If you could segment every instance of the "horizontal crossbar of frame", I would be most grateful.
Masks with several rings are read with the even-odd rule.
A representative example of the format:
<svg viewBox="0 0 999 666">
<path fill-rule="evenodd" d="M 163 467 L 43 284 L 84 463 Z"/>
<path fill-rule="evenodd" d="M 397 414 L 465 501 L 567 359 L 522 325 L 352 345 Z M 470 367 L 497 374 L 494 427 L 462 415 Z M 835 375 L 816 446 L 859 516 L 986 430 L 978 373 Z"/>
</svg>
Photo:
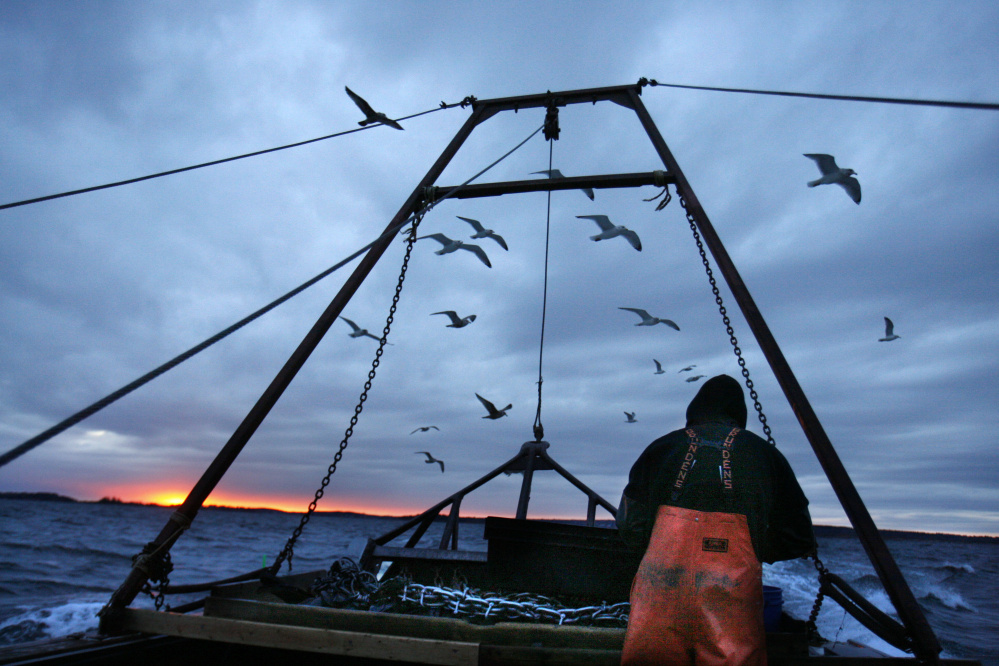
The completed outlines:
<svg viewBox="0 0 999 666">
<path fill-rule="evenodd" d="M 627 108 L 634 108 L 631 94 L 641 94 L 641 86 L 634 84 L 629 85 L 590 89 L 584 89 L 502 98 L 496 98 L 485 100 L 475 100 L 472 108 L 483 113 L 477 122 L 483 121 L 500 111 L 547 107 L 551 105 L 562 107 L 572 104 L 589 103 L 594 104 L 599 101 L 611 101 Z"/>
<path fill-rule="evenodd" d="M 676 181 L 673 175 L 665 171 L 569 177 L 552 179 L 547 178 L 466 185 L 460 188 L 454 186 L 433 188 L 433 200 L 439 200 L 445 197 L 460 199 L 487 197 L 530 192 L 567 190 L 587 188 L 596 189 L 629 188 L 652 185 L 663 187 Z"/>
</svg>

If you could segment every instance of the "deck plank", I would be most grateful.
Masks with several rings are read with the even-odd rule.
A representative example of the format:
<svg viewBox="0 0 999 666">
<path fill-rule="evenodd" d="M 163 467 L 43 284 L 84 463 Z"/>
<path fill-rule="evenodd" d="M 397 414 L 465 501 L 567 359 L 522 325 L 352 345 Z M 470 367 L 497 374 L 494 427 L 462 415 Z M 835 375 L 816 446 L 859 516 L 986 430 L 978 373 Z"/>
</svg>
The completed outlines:
<svg viewBox="0 0 999 666">
<path fill-rule="evenodd" d="M 477 664 L 479 647 L 476 643 L 430 639 L 265 623 L 214 617 L 185 615 L 139 609 L 124 609 L 121 630 L 159 634 L 266 647 L 405 662 L 414 662 L 444 666 L 471 666 Z"/>
</svg>

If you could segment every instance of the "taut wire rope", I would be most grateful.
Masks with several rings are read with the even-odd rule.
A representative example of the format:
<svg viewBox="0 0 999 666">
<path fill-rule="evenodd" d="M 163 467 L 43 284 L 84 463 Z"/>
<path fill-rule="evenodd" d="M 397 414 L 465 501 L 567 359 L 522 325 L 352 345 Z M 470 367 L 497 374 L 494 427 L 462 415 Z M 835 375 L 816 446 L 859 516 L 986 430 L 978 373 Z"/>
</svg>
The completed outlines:
<svg viewBox="0 0 999 666">
<path fill-rule="evenodd" d="M 536 441 L 541 441 L 545 435 L 541 419 L 542 404 L 543 366 L 543 356 L 546 315 L 548 271 L 550 228 L 551 190 L 547 191 L 547 204 L 545 249 L 543 301 L 539 350 L 538 379 L 537 383 L 538 389 L 538 400 L 536 416 L 533 428 Z M 549 138 L 549 173 L 553 166 L 553 152 L 554 140 Z"/>
<path fill-rule="evenodd" d="M 439 203 L 454 196 L 466 186 L 524 145 L 541 130 L 543 125 L 512 149 L 440 199 L 426 203 L 419 211 L 393 227 L 384 231 L 380 236 L 331 267 L 241 320 L 163 364 L 148 373 L 81 410 L 34 437 L 0 455 L 1 467 L 99 411 L 216 343 L 295 296 L 344 266 L 386 237 L 394 235 L 403 227 L 430 210 Z"/>
<path fill-rule="evenodd" d="M 654 79 L 647 79 L 643 77 L 637 82 L 641 86 L 656 86 L 709 91 L 777 96 L 799 97 L 805 98 L 892 104 L 941 107 L 980 110 L 999 110 L 999 104 L 961 101 L 915 99 L 871 96 L 842 95 L 783 91 L 702 86 L 662 83 Z"/>
<path fill-rule="evenodd" d="M 17 207 L 70 196 L 126 185 L 216 165 L 305 145 L 374 128 L 378 124 L 372 124 L 366 126 L 339 132 L 315 138 L 271 148 L 189 166 L 156 173 L 143 176 L 65 192 L 4 204 L 0 205 L 0 210 Z M 467 97 L 459 103 L 448 104 L 443 102 L 436 108 L 396 119 L 405 120 L 457 106 L 466 106 L 475 98 Z"/>
</svg>

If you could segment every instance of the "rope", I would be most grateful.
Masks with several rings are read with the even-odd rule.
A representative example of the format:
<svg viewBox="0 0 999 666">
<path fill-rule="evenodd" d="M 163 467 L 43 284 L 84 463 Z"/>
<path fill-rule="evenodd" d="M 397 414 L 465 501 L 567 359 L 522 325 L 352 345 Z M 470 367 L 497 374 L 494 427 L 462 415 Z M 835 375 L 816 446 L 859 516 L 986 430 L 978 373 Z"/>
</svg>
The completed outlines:
<svg viewBox="0 0 999 666">
<path fill-rule="evenodd" d="M 999 104 L 957 101 L 915 99 L 882 97 L 856 96 L 764 90 L 715 87 L 660 83 L 653 79 L 647 79 L 643 77 L 637 82 L 641 86 L 659 86 L 686 89 L 779 96 L 800 97 L 805 98 L 878 103 L 927 106 L 981 110 L 999 110 Z"/>
<path fill-rule="evenodd" d="M 499 163 L 521 147 L 541 130 L 541 126 L 511 150 L 440 199 L 428 203 L 419 211 L 402 222 L 385 231 L 377 238 L 328 269 L 236 323 L 170 360 L 134 381 L 108 395 L 43 432 L 0 455 L 0 468 L 10 462 L 99 411 L 216 343 L 335 272 L 385 238 L 394 234 L 415 219 L 417 215 L 423 215 L 441 202 L 456 195 L 464 187 Z"/>
<path fill-rule="evenodd" d="M 374 128 L 378 125 L 369 125 L 307 140 L 212 161 L 129 179 L 25 200 L 0 205 L 0 210 L 17 207 L 70 196 L 131 184 L 148 180 L 216 165 L 305 145 Z M 475 99 L 471 97 L 466 97 L 462 102 L 450 104 L 442 102 L 439 107 L 397 119 L 405 120 L 457 106 L 465 106 Z"/>
<path fill-rule="evenodd" d="M 543 362 L 544 335 L 545 331 L 547 294 L 550 226 L 551 194 L 551 190 L 548 190 L 547 201 L 546 234 L 542 317 L 539 349 L 538 392 L 538 402 L 536 416 L 533 429 L 536 441 L 542 441 L 544 434 L 543 425 L 541 421 L 542 401 L 542 390 L 543 378 L 542 374 Z M 549 171 L 551 171 L 553 163 L 553 152 L 554 140 L 549 140 L 550 153 L 549 158 Z"/>
</svg>

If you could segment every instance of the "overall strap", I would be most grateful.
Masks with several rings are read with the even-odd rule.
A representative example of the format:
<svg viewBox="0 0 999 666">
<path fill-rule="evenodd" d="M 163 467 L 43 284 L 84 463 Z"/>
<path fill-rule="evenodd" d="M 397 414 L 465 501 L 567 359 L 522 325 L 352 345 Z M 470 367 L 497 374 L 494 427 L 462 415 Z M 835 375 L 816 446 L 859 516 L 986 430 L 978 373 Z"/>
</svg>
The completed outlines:
<svg viewBox="0 0 999 666">
<path fill-rule="evenodd" d="M 740 428 L 736 427 L 729 432 L 724 441 L 721 448 L 721 454 L 722 460 L 719 469 L 719 473 L 722 489 L 722 493 L 729 513 L 734 512 L 734 489 L 732 459 L 732 449 L 735 439 L 740 431 Z"/>
<path fill-rule="evenodd" d="M 722 463 L 719 467 L 719 475 L 724 497 L 730 509 L 732 505 L 734 485 L 731 459 L 733 443 L 741 429 L 735 426 L 728 434 L 722 444 L 721 449 Z M 697 460 L 696 455 L 701 443 L 700 437 L 691 427 L 685 430 L 688 437 L 689 443 L 688 449 L 684 457 L 671 493 L 671 502 L 675 502 L 681 494 L 687 477 Z"/>
<path fill-rule="evenodd" d="M 700 443 L 700 439 L 696 432 L 689 428 L 685 431 L 688 436 L 689 442 L 689 446 L 682 463 L 672 490 L 671 497 L 671 502 L 675 502 L 679 497 L 682 491 L 687 475 L 696 462 L 696 456 Z"/>
</svg>

